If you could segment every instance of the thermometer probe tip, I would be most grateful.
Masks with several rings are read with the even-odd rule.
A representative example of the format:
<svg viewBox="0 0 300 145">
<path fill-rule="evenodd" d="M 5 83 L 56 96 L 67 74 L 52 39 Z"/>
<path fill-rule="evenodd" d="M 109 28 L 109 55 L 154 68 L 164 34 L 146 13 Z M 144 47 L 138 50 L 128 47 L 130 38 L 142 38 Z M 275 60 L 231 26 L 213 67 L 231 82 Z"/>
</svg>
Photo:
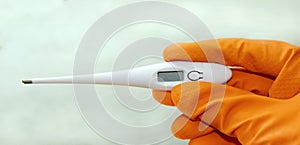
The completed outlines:
<svg viewBox="0 0 300 145">
<path fill-rule="evenodd" d="M 32 84 L 32 80 L 22 80 L 22 83 L 25 84 Z"/>
</svg>

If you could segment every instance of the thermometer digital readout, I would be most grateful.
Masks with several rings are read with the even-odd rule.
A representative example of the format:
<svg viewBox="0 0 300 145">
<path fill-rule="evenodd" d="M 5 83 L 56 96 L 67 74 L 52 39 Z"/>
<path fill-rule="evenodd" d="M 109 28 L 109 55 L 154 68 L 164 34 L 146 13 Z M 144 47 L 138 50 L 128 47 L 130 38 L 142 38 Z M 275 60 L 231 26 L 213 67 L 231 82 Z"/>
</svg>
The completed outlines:
<svg viewBox="0 0 300 145">
<path fill-rule="evenodd" d="M 110 72 L 99 73 L 69 76 L 56 77 L 38 78 L 30 79 L 21 81 L 25 84 L 54 84 L 58 83 L 67 84 L 73 83 L 78 84 L 98 84 L 119 85 L 140 87 L 147 88 L 162 90 L 170 90 L 176 85 L 185 82 L 196 81 L 209 82 L 221 84 L 225 83 L 231 78 L 232 74 L 231 70 L 226 66 L 220 64 L 214 63 L 197 62 L 177 61 L 170 62 L 165 62 L 146 66 L 125 70 L 121 70 Z"/>
</svg>

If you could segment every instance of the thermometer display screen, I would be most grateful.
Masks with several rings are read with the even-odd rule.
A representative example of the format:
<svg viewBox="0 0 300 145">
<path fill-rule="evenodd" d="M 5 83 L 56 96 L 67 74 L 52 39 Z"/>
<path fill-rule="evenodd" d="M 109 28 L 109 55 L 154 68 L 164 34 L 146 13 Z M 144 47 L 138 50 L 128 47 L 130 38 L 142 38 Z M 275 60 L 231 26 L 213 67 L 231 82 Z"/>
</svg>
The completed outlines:
<svg viewBox="0 0 300 145">
<path fill-rule="evenodd" d="M 157 77 L 158 77 L 158 81 L 161 82 L 166 82 L 179 81 L 183 81 L 184 75 L 183 71 L 160 71 L 162 72 L 158 72 Z"/>
</svg>

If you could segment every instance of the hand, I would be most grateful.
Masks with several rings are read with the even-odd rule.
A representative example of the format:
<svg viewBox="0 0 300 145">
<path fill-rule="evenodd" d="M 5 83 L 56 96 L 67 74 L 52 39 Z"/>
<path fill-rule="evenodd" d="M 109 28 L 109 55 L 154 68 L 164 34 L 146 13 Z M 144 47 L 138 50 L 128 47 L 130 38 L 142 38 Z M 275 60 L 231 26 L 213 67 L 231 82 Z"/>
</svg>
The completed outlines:
<svg viewBox="0 0 300 145">
<path fill-rule="evenodd" d="M 177 118 L 173 124 L 172 129 L 175 136 L 182 139 L 190 139 L 190 144 L 219 145 L 229 145 L 244 144 L 248 145 L 283 144 L 300 144 L 300 48 L 283 42 L 277 41 L 238 39 L 218 39 L 217 41 L 222 51 L 225 62 L 222 61 L 221 57 L 216 56 L 214 60 L 209 60 L 209 62 L 221 63 L 230 66 L 240 66 L 244 69 L 233 69 L 233 77 L 226 85 L 214 84 L 203 82 L 190 82 L 175 86 L 172 90 L 166 92 L 157 90 L 153 90 L 153 97 L 162 104 L 176 106 L 183 114 Z M 164 52 L 165 61 L 173 61 L 178 60 L 208 62 L 204 54 L 208 49 L 210 52 L 217 51 L 216 40 L 210 40 L 196 43 L 180 43 L 172 45 L 166 48 Z M 202 115 L 211 111 L 216 111 L 217 104 L 222 104 L 216 116 L 204 131 L 199 131 L 199 124 L 207 122 L 207 120 L 203 120 Z M 223 99 L 218 99 L 219 97 L 216 93 L 212 94 L 211 90 L 212 86 L 217 90 L 225 90 Z M 209 100 L 211 95 L 216 95 L 215 99 Z"/>
</svg>

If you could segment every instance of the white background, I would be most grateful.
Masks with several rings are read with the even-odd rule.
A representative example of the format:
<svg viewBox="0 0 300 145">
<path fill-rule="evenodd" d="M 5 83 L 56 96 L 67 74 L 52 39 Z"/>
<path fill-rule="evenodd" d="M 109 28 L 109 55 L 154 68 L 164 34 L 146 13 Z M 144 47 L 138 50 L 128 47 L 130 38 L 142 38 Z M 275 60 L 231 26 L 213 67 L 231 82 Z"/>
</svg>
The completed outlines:
<svg viewBox="0 0 300 145">
<path fill-rule="evenodd" d="M 20 81 L 24 78 L 65 75 L 72 74 L 73 64 L 77 48 L 83 35 L 92 24 L 100 17 L 113 9 L 135 1 L 131 0 L 47 0 L 0 0 L 0 84 L 0 144 L 11 145 L 16 145 L 20 144 L 27 145 L 85 145 L 114 144 L 100 137 L 87 126 L 76 107 L 72 85 L 49 85 L 23 86 Z M 224 1 L 216 0 L 191 0 L 187 1 L 179 0 L 166 1 L 185 8 L 194 13 L 205 23 L 216 38 L 227 37 L 240 37 L 258 39 L 273 39 L 286 41 L 296 45 L 300 45 L 300 16 L 300 1 L 294 0 L 253 0 L 249 1 L 229 0 Z M 148 34 L 157 36 L 163 33 L 175 41 L 189 41 L 186 37 L 170 28 L 164 26 L 150 25 L 132 27 L 120 33 L 106 48 L 100 63 L 97 71 L 109 70 L 113 61 L 109 59 L 116 55 L 112 51 L 116 49 L 122 49 L 126 43 L 125 37 L 134 39 L 143 34 Z M 149 119 L 126 117 L 132 115 L 128 112 L 118 117 L 132 123 L 136 119 L 143 123 L 149 121 Z M 161 144 L 187 144 L 187 142 L 173 138 Z M 103 95 L 110 98 L 111 91 L 108 86 L 99 86 L 99 90 L 104 90 Z M 117 115 L 118 106 L 109 108 Z M 135 94 L 139 95 L 150 91 L 138 90 Z M 160 118 L 165 115 L 159 112 L 156 117 Z"/>
</svg>

